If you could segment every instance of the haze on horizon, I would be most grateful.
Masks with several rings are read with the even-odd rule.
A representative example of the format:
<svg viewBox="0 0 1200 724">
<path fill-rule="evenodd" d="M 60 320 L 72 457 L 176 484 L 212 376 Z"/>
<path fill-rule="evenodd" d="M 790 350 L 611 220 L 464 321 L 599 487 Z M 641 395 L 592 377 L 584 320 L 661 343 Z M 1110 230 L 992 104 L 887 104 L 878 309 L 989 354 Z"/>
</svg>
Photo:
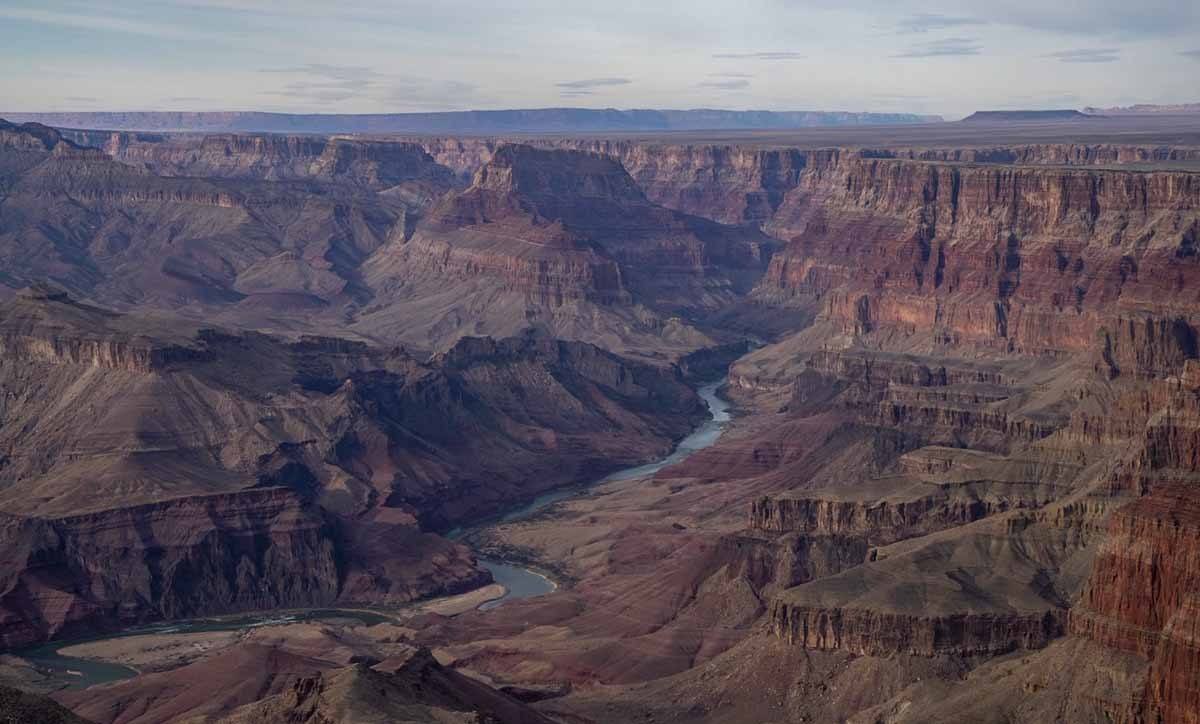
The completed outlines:
<svg viewBox="0 0 1200 724">
<path fill-rule="evenodd" d="M 963 0 L 953 3 L 870 0 L 712 0 L 592 3 L 546 0 L 424 2 L 375 0 L 270 2 L 266 0 L 185 0 L 98 2 L 4 0 L 0 5 L 0 58 L 8 70 L 0 81 L 5 111 L 193 110 L 254 110 L 302 113 L 367 113 L 545 107 L 698 108 L 904 111 L 961 116 L 981 108 L 1051 108 L 1196 101 L 1200 60 L 1200 3 L 1154 0 L 1133 4 L 1116 0 Z"/>
</svg>

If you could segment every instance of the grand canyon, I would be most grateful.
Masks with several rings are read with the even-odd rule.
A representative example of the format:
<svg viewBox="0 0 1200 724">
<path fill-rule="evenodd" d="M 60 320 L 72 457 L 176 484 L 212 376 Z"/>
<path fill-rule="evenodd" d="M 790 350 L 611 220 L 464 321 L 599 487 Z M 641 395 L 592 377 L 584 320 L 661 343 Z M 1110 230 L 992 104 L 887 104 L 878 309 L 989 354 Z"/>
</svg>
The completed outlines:
<svg viewBox="0 0 1200 724">
<path fill-rule="evenodd" d="M 1193 103 L 1068 110 L 981 110 L 954 121 L 926 112 L 547 109 L 395 112 L 0 110 L 0 721 L 79 724 L 331 724 L 409 722 L 480 724 L 1073 722 L 1200 724 L 1200 111 Z M 568 97 L 631 84 L 625 78 L 558 83 Z M 974 21 L 921 14 L 915 34 Z M 722 73 L 700 87 L 739 89 L 750 74 Z M 308 71 L 341 82 L 348 71 L 313 64 Z"/>
<path fill-rule="evenodd" d="M 939 125 L 922 127 L 913 146 L 746 137 L 735 144 L 694 138 L 309 136 L 58 130 L 34 123 L 2 125 L 4 301 L 1 310 L 4 561 L 0 619 L 5 679 L 95 722 L 387 720 L 468 712 L 490 721 L 1132 721 L 1194 721 L 1200 702 L 1200 495 L 1193 490 L 1200 467 L 1200 255 L 1200 125 L 1185 118 L 1189 144 L 1066 141 L 1072 124 L 986 126 L 999 145 L 938 142 Z M 734 419 L 654 467 L 711 412 L 696 390 L 710 382 Z M 76 660 L 129 667 L 85 689 L 66 672 Z M 529 593 L 509 568 L 554 584 Z"/>
</svg>

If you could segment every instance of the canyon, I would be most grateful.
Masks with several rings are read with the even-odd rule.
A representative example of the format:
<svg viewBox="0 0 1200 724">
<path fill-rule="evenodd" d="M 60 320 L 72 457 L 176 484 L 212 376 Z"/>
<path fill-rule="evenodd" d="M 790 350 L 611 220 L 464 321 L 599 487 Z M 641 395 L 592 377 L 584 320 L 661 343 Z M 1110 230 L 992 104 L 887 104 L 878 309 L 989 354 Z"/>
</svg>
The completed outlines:
<svg viewBox="0 0 1200 724">
<path fill-rule="evenodd" d="M 825 131 L 725 136 L 417 136 L 403 130 L 339 135 L 82 130 L 0 123 L 0 641 L 4 650 L 184 619 L 275 609 L 366 608 L 394 617 L 389 623 L 290 623 L 239 632 L 211 655 L 86 690 L 49 693 L 92 722 L 221 721 L 457 720 L 609 722 L 1200 721 L 1200 253 L 1200 128 L 1170 115 L 1139 135 L 1114 132 L 1134 119 L 1033 120 L 939 124 L 938 129 L 857 131 L 831 146 Z M 482 558 L 527 566 L 554 579 L 557 590 L 490 608 L 421 606 L 492 583 Z M 627 476 L 606 474 L 666 457 L 708 414 L 695 388 L 720 376 L 735 416 L 715 443 Z M 503 513 L 561 488 L 575 491 L 522 516 Z M 228 694 L 194 701 L 193 680 Z"/>
</svg>

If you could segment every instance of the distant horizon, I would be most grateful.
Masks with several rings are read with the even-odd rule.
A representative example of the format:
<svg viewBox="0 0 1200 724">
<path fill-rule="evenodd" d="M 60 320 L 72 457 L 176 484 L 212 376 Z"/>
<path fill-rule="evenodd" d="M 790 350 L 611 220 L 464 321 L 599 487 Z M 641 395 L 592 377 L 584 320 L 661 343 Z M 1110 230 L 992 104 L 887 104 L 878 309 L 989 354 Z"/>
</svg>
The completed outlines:
<svg viewBox="0 0 1200 724">
<path fill-rule="evenodd" d="M 349 114 L 444 112 L 556 107 L 563 102 L 622 108 L 862 108 L 958 118 L 980 109 L 1029 109 L 1166 103 L 1194 92 L 1200 58 L 1200 4 L 1149 0 L 1134 6 L 1115 0 L 1084 0 L 1057 5 L 1034 0 L 959 0 L 953 3 L 906 0 L 760 0 L 738 6 L 719 0 L 590 3 L 519 0 L 502 4 L 470 0 L 432 4 L 408 0 L 352 0 L 335 13 L 317 0 L 298 0 L 283 5 L 265 0 L 128 0 L 99 7 L 74 0 L 10 0 L 0 7 L 0 57 L 7 71 L 0 80 L 0 99 L 41 113 L 117 109 Z"/>
<path fill-rule="evenodd" d="M 39 122 L 49 126 L 152 132 L 192 131 L 201 132 L 424 133 L 528 133 L 623 132 L 723 130 L 780 130 L 820 127 L 938 124 L 945 120 L 940 116 L 895 112 L 839 111 L 770 111 L 705 108 L 697 109 L 597 109 L 561 106 L 545 108 L 487 109 L 463 111 L 341 114 L 329 113 L 284 113 L 264 111 L 126 111 L 38 112 L 0 111 L 0 118 Z"/>
<path fill-rule="evenodd" d="M 838 113 L 884 115 L 945 116 L 941 114 L 901 110 L 879 110 L 847 107 L 770 109 L 754 107 L 728 107 L 706 106 L 687 107 L 617 106 L 520 106 L 476 107 L 460 109 L 435 109 L 415 111 L 374 111 L 352 112 L 328 111 L 293 111 L 265 110 L 259 107 L 176 108 L 148 107 L 114 108 L 12 109 L 8 112 L 26 114 L 99 114 L 170 113 L 187 114 L 252 113 L 274 115 L 334 116 L 424 115 L 523 112 L 565 111 L 689 113 L 697 112 L 790 114 L 817 113 L 834 114 Z M 1082 108 L 1062 108 L 978 109 L 983 110 L 1082 110 Z"/>
<path fill-rule="evenodd" d="M 1106 107 L 1089 103 L 1077 106 L 1034 106 L 1003 108 L 982 107 L 960 114 L 919 112 L 900 109 L 882 110 L 867 108 L 805 108 L 771 109 L 752 107 L 729 107 L 707 106 L 685 107 L 638 107 L 563 105 L 518 107 L 485 107 L 450 110 L 344 112 L 336 111 L 294 111 L 266 110 L 260 107 L 234 108 L 157 108 L 151 107 L 42 110 L 13 109 L 0 110 L 0 118 L 7 118 L 6 114 L 17 116 L 173 114 L 188 115 L 252 114 L 268 116 L 327 117 L 355 117 L 422 116 L 579 111 L 626 113 L 729 113 L 786 115 L 793 114 L 849 114 L 883 116 L 897 116 L 904 115 L 924 118 L 933 123 L 950 123 L 959 121 L 977 113 L 1060 112 L 1073 111 L 1092 116 L 1099 112 L 1131 111 L 1141 108 L 1171 108 L 1182 107 L 1200 109 L 1200 102 L 1174 101 L 1161 103 L 1135 103 Z"/>
</svg>

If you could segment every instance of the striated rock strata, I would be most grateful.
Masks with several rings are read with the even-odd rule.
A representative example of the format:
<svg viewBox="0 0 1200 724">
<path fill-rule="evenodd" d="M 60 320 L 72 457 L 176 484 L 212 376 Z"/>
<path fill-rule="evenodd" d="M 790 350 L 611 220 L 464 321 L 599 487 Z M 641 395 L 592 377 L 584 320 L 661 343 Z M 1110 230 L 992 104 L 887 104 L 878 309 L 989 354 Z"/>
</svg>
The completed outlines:
<svg viewBox="0 0 1200 724">
<path fill-rule="evenodd" d="M 281 607 L 398 604 L 439 593 L 455 593 L 489 581 L 469 550 L 431 532 L 484 516 L 540 492 L 662 455 L 703 416 L 703 406 L 677 369 L 631 363 L 591 346 L 546 338 L 468 339 L 423 363 L 401 351 L 342 339 L 304 337 L 295 340 L 191 326 L 178 321 L 121 315 L 73 301 L 62 293 L 40 288 L 0 306 L 0 503 L 4 555 L 0 565 L 0 643 L 6 647 L 146 621 Z"/>
</svg>

